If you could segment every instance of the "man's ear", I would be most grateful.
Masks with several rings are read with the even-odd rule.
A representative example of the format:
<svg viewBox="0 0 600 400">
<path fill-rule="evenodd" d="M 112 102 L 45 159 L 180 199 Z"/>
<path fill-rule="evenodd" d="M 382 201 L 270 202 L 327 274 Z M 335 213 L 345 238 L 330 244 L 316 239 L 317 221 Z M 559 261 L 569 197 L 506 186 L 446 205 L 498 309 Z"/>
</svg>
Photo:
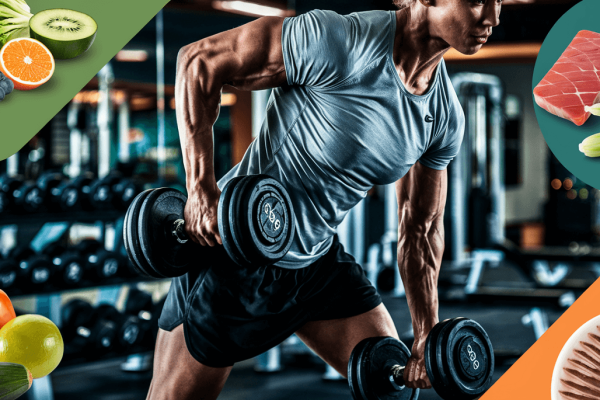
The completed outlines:
<svg viewBox="0 0 600 400">
<path fill-rule="evenodd" d="M 435 1 L 436 0 L 419 0 L 421 4 L 425 6 L 426 7 L 430 7 L 434 5 Z"/>
</svg>

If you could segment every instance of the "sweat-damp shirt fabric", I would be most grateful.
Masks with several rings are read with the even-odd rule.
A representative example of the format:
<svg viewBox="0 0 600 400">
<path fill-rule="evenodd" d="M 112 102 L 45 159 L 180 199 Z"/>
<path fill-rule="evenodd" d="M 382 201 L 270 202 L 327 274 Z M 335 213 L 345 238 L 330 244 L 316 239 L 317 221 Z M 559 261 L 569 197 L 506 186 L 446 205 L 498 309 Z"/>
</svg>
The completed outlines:
<svg viewBox="0 0 600 400">
<path fill-rule="evenodd" d="M 337 228 L 351 208 L 361 201 L 373 185 L 383 185 L 398 181 L 417 161 L 429 168 L 443 170 L 459 151 L 464 131 L 464 115 L 442 60 L 428 91 L 422 95 L 414 95 L 407 91 L 399 77 L 392 58 L 396 24 L 395 11 L 368 11 L 343 16 L 331 11 L 316 10 L 299 16 L 284 19 L 282 31 L 282 48 L 288 84 L 272 91 L 260 133 L 247 150 L 242 161 L 217 182 L 221 190 L 232 177 L 253 174 L 265 174 L 279 180 L 289 192 L 296 218 L 296 234 L 290 250 L 277 266 L 293 269 L 306 267 L 328 251 Z"/>
</svg>

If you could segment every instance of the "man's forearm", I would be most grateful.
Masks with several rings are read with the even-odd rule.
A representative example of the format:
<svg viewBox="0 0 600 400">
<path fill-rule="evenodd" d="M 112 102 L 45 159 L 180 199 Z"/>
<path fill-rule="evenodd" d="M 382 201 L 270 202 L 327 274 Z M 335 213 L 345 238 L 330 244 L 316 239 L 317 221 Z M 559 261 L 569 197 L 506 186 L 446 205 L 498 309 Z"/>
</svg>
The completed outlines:
<svg viewBox="0 0 600 400">
<path fill-rule="evenodd" d="M 200 188 L 203 182 L 211 182 L 215 180 L 213 162 L 213 146 L 212 127 L 218 116 L 221 90 L 222 86 L 216 72 L 210 66 L 210 54 L 205 50 L 206 46 L 201 41 L 182 48 L 178 57 L 175 90 L 176 113 L 184 164 L 186 172 L 188 193 L 192 193 Z"/>
<path fill-rule="evenodd" d="M 412 351 L 424 351 L 424 341 L 426 335 L 438 321 L 438 298 L 437 285 L 442 256 L 444 248 L 444 235 L 442 218 L 440 217 L 427 223 L 414 224 L 405 220 L 401 221 L 399 228 L 398 259 L 399 270 L 402 277 L 411 314 L 415 339 L 421 339 L 423 343 L 416 343 Z"/>
</svg>

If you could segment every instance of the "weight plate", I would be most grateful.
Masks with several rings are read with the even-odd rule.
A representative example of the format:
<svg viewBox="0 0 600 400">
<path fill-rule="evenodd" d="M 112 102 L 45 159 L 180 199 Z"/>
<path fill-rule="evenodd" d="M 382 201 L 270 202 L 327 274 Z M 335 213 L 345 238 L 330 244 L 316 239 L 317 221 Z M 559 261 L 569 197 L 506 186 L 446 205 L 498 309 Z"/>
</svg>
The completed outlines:
<svg viewBox="0 0 600 400">
<path fill-rule="evenodd" d="M 140 217 L 138 221 L 138 229 L 141 248 L 145 259 L 152 269 L 159 275 L 163 277 L 174 277 L 181 276 L 187 273 L 194 262 L 198 262 L 198 254 L 193 254 L 200 249 L 192 243 L 180 244 L 172 234 L 173 222 L 184 217 L 184 211 L 187 198 L 184 194 L 174 189 L 166 188 L 161 188 L 153 191 L 144 199 L 140 212 Z"/>
<path fill-rule="evenodd" d="M 61 307 L 61 325 L 63 334 L 68 338 L 75 336 L 75 331 L 79 326 L 83 326 L 90 322 L 93 316 L 93 308 L 90 303 L 80 299 L 73 299 Z"/>
<path fill-rule="evenodd" d="M 70 285 L 77 285 L 81 280 L 83 273 L 83 268 L 81 263 L 75 260 L 65 262 L 66 264 L 63 270 L 62 279 L 62 283 Z"/>
<path fill-rule="evenodd" d="M 248 248 L 254 253 L 252 259 L 261 265 L 270 265 L 283 258 L 291 246 L 295 232 L 295 220 L 291 200 L 286 190 L 276 179 L 263 175 L 257 175 L 253 180 L 251 192 L 245 196 L 242 204 L 243 210 L 247 210 L 246 223 L 242 225 L 247 230 Z"/>
<path fill-rule="evenodd" d="M 124 218 L 123 231 L 123 238 L 124 246 L 126 250 L 131 266 L 135 272 L 136 275 L 143 276 L 148 276 L 140 266 L 136 259 L 133 249 L 133 245 L 132 218 L 133 210 L 140 202 L 148 194 L 146 190 L 146 192 L 140 193 L 134 200 L 128 209 L 126 213 Z"/>
<path fill-rule="evenodd" d="M 232 236 L 232 225 L 234 224 L 230 219 L 230 213 L 232 194 L 236 186 L 244 177 L 234 177 L 224 187 L 220 196 L 218 207 L 218 226 L 223 245 L 230 258 L 238 265 L 242 266 L 247 265 L 242 255 L 237 248 Z"/>
<path fill-rule="evenodd" d="M 64 211 L 68 211 L 77 209 L 79 205 L 79 198 L 80 194 L 76 187 L 70 183 L 67 183 L 52 190 L 52 195 L 59 197 L 57 199 L 59 208 Z M 56 190 L 56 195 L 54 193 Z"/>
<path fill-rule="evenodd" d="M 244 236 L 247 231 L 247 219 L 245 218 L 247 211 L 247 207 L 243 207 L 242 199 L 252 181 L 253 176 L 244 176 L 240 181 L 235 184 L 231 196 L 229 207 L 229 218 L 232 242 L 232 245 L 240 255 L 242 266 L 248 267 L 252 266 L 251 251 L 244 242 Z"/>
<path fill-rule="evenodd" d="M 124 237 L 128 254 L 134 266 L 138 268 L 142 275 L 155 278 L 163 278 L 163 276 L 159 275 L 147 262 L 141 248 L 139 234 L 140 212 L 144 199 L 155 189 L 149 189 L 139 194 L 134 200 L 129 208 L 126 219 L 127 223 L 124 226 Z"/>
<path fill-rule="evenodd" d="M 133 182 L 128 179 L 123 179 L 116 183 L 113 188 L 115 195 L 113 199 L 115 206 L 121 209 L 126 209 L 129 205 L 135 196 L 137 192 L 136 186 Z"/>
<path fill-rule="evenodd" d="M 441 397 L 445 399 L 456 399 L 455 387 L 451 381 L 452 377 L 450 376 L 448 362 L 446 355 L 447 331 L 458 321 L 462 320 L 464 318 L 456 318 L 445 320 L 442 325 L 436 341 L 436 367 L 440 374 L 440 380 L 438 385 L 434 388 Z"/>
<path fill-rule="evenodd" d="M 376 337 L 363 340 L 364 344 L 357 346 L 353 359 L 352 369 L 349 373 L 349 379 L 352 383 L 351 389 L 356 400 L 416 400 L 419 394 L 419 389 L 414 389 L 403 387 L 399 390 L 390 383 L 389 378 L 390 368 L 395 365 L 405 366 L 410 356 L 410 352 L 404 343 L 392 337 Z"/>
<path fill-rule="evenodd" d="M 444 356 L 450 379 L 451 389 L 455 399 L 474 399 L 480 397 L 491 386 L 494 366 L 494 357 L 492 345 L 486 332 L 477 322 L 464 318 L 456 318 L 448 327 L 444 335 Z"/>
<path fill-rule="evenodd" d="M 364 350 L 364 348 L 369 341 L 368 339 L 364 339 L 355 346 L 351 354 L 348 365 L 348 381 L 351 393 L 354 400 L 368 400 L 363 398 L 361 393 L 357 376 L 358 372 L 358 366 L 357 361 L 359 357 L 358 354 L 361 354 Z"/>
<path fill-rule="evenodd" d="M 113 197 L 112 186 L 111 182 L 115 179 L 111 176 L 107 176 L 103 178 L 95 180 L 90 186 L 89 200 L 93 208 L 102 210 L 110 208 L 112 201 Z"/>
<path fill-rule="evenodd" d="M 441 385 L 442 379 L 443 369 L 440 370 L 437 360 L 438 352 L 441 352 L 441 347 L 437 347 L 438 339 L 440 333 L 442 329 L 451 319 L 449 319 L 442 321 L 435 325 L 427 336 L 425 348 L 425 363 L 427 374 L 434 389 L 439 393 L 437 387 Z M 443 391 L 443 388 L 438 389 Z"/>
</svg>

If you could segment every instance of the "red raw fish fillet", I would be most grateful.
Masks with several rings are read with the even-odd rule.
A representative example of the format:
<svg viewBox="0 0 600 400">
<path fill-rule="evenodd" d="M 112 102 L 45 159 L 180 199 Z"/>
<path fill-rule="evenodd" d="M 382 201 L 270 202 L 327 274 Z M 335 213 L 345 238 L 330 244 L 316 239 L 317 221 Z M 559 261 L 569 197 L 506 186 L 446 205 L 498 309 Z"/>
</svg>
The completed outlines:
<svg viewBox="0 0 600 400">
<path fill-rule="evenodd" d="M 584 111 L 584 106 L 590 106 L 594 104 L 594 100 L 600 91 L 600 34 L 585 30 L 579 32 L 552 68 L 534 89 L 534 96 L 537 104 L 544 109 L 553 114 L 571 121 L 579 126 L 586 122 L 591 114 Z"/>
</svg>

